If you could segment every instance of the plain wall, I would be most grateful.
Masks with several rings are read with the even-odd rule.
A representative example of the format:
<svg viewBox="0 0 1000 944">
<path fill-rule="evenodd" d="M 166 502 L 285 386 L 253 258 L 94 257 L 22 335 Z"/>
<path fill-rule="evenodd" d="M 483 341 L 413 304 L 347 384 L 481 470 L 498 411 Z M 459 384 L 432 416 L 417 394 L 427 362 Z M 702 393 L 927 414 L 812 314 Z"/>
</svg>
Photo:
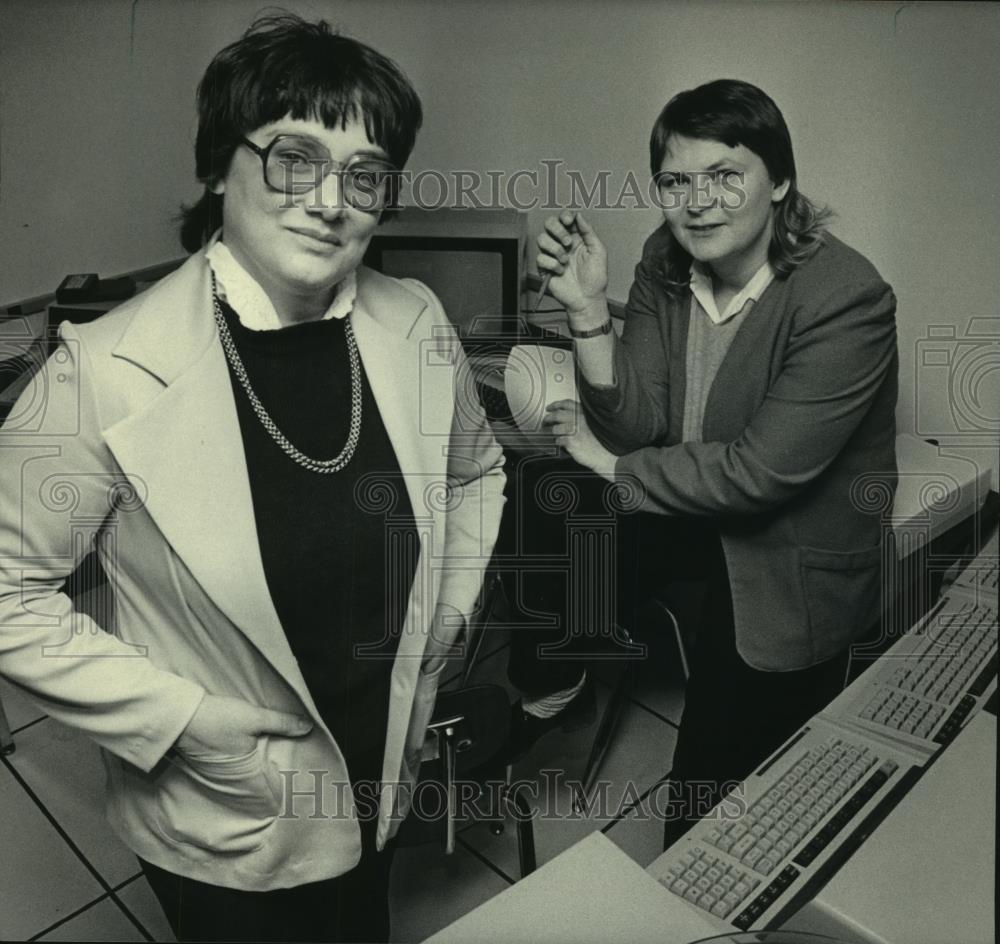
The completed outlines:
<svg viewBox="0 0 1000 944">
<path fill-rule="evenodd" d="M 349 0 L 342 2 L 288 2 L 284 6 L 309 17 L 322 16 L 396 59 L 420 91 L 427 115 L 411 166 L 412 170 L 543 171 L 542 159 L 561 160 L 587 178 L 610 170 L 612 195 L 630 170 L 644 183 L 648 176 L 647 140 L 652 121 L 671 94 L 716 77 L 739 77 L 763 87 L 780 105 L 792 132 L 802 190 L 838 213 L 832 230 L 870 258 L 897 292 L 901 361 L 900 430 L 944 434 L 947 441 L 963 445 L 952 406 L 964 395 L 989 430 L 1000 413 L 1000 354 L 996 345 L 943 343 L 974 364 L 975 391 L 951 369 L 918 367 L 918 346 L 932 326 L 951 326 L 960 339 L 972 317 L 995 317 L 1000 278 L 997 90 L 1000 86 L 1000 8 L 992 4 L 786 3 L 573 2 L 480 2 Z M 243 31 L 262 3 L 122 0 L 0 2 L 0 305 L 52 290 L 67 272 L 120 273 L 181 255 L 173 219 L 180 203 L 199 194 L 193 177 L 194 89 L 212 54 Z M 590 218 L 610 249 L 610 296 L 624 300 L 643 240 L 660 219 L 654 209 L 591 210 Z M 535 209 L 529 219 L 537 234 L 548 211 Z M 967 453 L 995 464 L 993 449 Z"/>
</svg>

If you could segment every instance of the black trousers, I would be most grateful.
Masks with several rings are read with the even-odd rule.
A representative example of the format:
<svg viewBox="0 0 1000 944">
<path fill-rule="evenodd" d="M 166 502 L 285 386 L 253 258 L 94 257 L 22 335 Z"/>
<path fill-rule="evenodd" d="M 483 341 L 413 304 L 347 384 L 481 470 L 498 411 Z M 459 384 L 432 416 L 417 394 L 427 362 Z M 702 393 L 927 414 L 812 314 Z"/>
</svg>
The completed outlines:
<svg viewBox="0 0 1000 944">
<path fill-rule="evenodd" d="M 719 533 L 708 524 L 685 522 L 677 528 L 683 536 L 673 544 L 674 572 L 695 573 L 700 570 L 707 582 L 704 605 L 693 652 L 689 653 L 690 674 L 685 691 L 685 703 L 673 760 L 663 848 L 668 847 L 720 800 L 728 785 L 746 778 L 762 761 L 831 700 L 844 686 L 849 656 L 848 651 L 807 669 L 787 672 L 762 671 L 749 666 L 736 650 L 732 598 Z M 679 550 L 685 555 L 682 561 L 675 559 Z"/>
<path fill-rule="evenodd" d="M 139 858 L 140 865 L 178 941 L 207 942 L 229 941 L 300 942 L 388 942 L 390 929 L 388 891 L 392 852 L 391 843 L 381 854 L 374 849 L 374 820 L 363 824 L 363 854 L 359 866 L 336 878 L 268 892 L 251 892 L 226 888 L 181 877 Z"/>
<path fill-rule="evenodd" d="M 360 818 L 362 857 L 357 867 L 335 878 L 267 892 L 253 892 L 222 887 L 176 875 L 139 858 L 140 865 L 178 941 L 205 942 L 231 941 L 292 942 L 387 942 L 390 934 L 389 883 L 395 841 L 390 841 L 381 853 L 376 850 L 377 814 Z M 381 749 L 349 760 L 353 782 L 366 781 L 377 782 L 381 773 Z"/>
<path fill-rule="evenodd" d="M 606 499 L 608 482 L 565 457 L 545 457 L 510 454 L 507 460 L 506 505 L 495 559 L 502 565 L 505 589 L 514 617 L 508 663 L 508 678 L 513 686 L 528 696 L 539 697 L 575 686 L 584 671 L 583 661 L 616 644 L 608 635 L 617 614 L 609 608 L 616 572 L 615 533 L 619 524 Z"/>
</svg>

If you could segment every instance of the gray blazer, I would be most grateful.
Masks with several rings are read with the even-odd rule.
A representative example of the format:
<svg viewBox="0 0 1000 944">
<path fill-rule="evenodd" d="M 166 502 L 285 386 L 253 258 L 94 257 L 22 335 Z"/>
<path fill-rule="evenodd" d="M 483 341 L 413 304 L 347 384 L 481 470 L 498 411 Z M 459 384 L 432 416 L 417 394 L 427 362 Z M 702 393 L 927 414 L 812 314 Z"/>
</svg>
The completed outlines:
<svg viewBox="0 0 1000 944">
<path fill-rule="evenodd" d="M 703 442 L 682 442 L 689 298 L 669 298 L 657 276 L 669 236 L 663 226 L 647 239 L 629 296 L 624 333 L 615 343 L 615 386 L 602 388 L 581 383 L 582 398 L 595 432 L 618 455 L 617 479 L 639 487 L 638 507 L 655 513 L 712 518 L 720 528 L 732 589 L 737 649 L 748 664 L 762 670 L 785 671 L 804 668 L 834 656 L 878 618 L 883 529 L 878 510 L 890 506 L 897 476 L 894 448 L 898 366 L 894 293 L 865 258 L 829 234 L 820 250 L 785 279 L 774 279 L 741 326 L 708 394 L 703 425 Z M 883 499 L 876 510 L 870 501 L 873 474 Z"/>
</svg>

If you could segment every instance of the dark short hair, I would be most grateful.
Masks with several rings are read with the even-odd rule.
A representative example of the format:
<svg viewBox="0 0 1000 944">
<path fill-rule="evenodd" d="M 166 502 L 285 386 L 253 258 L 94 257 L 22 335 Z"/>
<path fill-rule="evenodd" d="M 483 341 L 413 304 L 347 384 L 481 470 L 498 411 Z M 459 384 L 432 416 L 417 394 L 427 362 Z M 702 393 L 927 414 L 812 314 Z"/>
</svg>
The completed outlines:
<svg viewBox="0 0 1000 944">
<path fill-rule="evenodd" d="M 719 141 L 731 147 L 742 145 L 760 156 L 773 183 L 789 182 L 788 192 L 773 208 L 774 224 L 768 259 L 779 278 L 784 278 L 819 248 L 831 213 L 827 208 L 818 207 L 798 190 L 796 169 L 790 134 L 781 111 L 767 94 L 752 84 L 735 79 L 720 79 L 677 94 L 666 103 L 653 126 L 649 144 L 651 172 L 654 177 L 660 172 L 671 135 Z M 671 237 L 664 265 L 668 285 L 678 288 L 688 283 L 691 258 Z"/>
<path fill-rule="evenodd" d="M 198 127 L 195 150 L 197 178 L 206 186 L 200 201 L 181 211 L 181 243 L 191 253 L 201 247 L 221 224 L 223 197 L 210 191 L 226 173 L 241 137 L 287 115 L 299 119 L 317 119 L 329 128 L 344 127 L 350 121 L 362 119 L 369 139 L 385 150 L 393 164 L 402 171 L 410 155 L 423 118 L 420 99 L 407 78 L 393 61 L 363 43 L 333 31 L 325 21 L 309 22 L 291 13 L 257 18 L 241 38 L 220 51 L 211 61 L 197 89 Z"/>
</svg>

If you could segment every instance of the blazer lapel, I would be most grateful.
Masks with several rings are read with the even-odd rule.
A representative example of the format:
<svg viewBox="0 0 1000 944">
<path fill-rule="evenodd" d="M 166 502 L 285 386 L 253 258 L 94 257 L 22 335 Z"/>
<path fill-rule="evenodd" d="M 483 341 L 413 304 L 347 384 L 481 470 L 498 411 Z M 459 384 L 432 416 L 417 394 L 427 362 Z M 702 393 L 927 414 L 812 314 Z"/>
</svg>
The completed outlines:
<svg viewBox="0 0 1000 944">
<path fill-rule="evenodd" d="M 444 491 L 453 406 L 454 354 L 451 348 L 453 335 L 445 324 L 437 334 L 432 326 L 433 316 L 425 301 L 395 281 L 363 268 L 358 271 L 358 294 L 351 320 L 368 380 L 398 461 L 412 509 L 420 529 L 425 533 L 405 626 L 398 648 L 398 656 L 419 656 L 423 650 L 442 569 L 434 563 L 444 557 Z"/>
<path fill-rule="evenodd" d="M 208 266 L 198 253 L 138 311 L 113 355 L 132 361 L 158 377 L 167 386 L 146 405 L 104 431 L 105 439 L 124 472 L 142 478 L 147 490 L 146 508 L 170 545 L 219 608 L 249 639 L 310 705 L 304 680 L 288 645 L 267 586 L 260 552 L 240 427 L 224 352 L 216 339 Z"/>
</svg>

